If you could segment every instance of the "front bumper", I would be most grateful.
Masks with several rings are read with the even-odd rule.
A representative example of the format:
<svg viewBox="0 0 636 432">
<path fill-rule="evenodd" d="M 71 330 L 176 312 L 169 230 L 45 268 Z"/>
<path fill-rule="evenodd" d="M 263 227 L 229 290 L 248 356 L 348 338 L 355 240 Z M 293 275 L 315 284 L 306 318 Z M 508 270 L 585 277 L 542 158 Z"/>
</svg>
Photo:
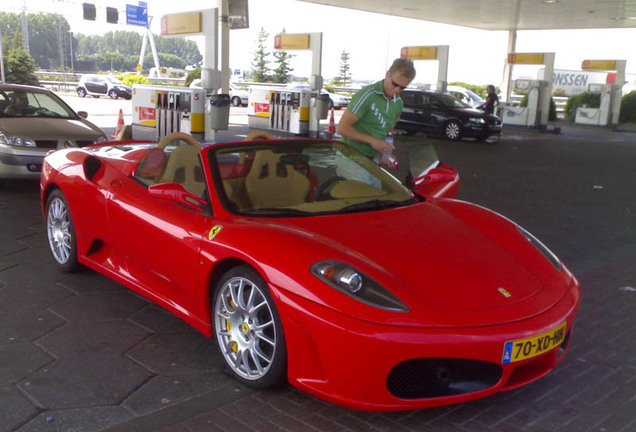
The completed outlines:
<svg viewBox="0 0 636 432">
<path fill-rule="evenodd" d="M 5 179 L 39 179 L 43 160 L 46 154 L 50 150 L 37 148 L 22 148 L 3 145 L 0 145 L 0 178 Z"/>
<path fill-rule="evenodd" d="M 573 278 L 572 283 L 566 295 L 548 311 L 536 317 L 524 321 L 488 327 L 458 328 L 410 328 L 363 322 L 313 303 L 272 286 L 280 301 L 279 308 L 285 330 L 289 363 L 288 377 L 291 384 L 309 393 L 333 403 L 356 409 L 374 411 L 387 411 L 417 409 L 459 403 L 522 386 L 538 379 L 550 372 L 563 358 L 567 350 L 580 296 L 580 287 Z M 504 346 L 506 342 L 540 334 L 556 327 L 567 322 L 565 341 L 559 346 L 535 357 L 512 363 L 503 363 Z M 412 385 L 413 380 L 425 380 L 432 377 L 434 381 L 432 387 L 449 384 L 453 388 L 440 390 L 420 389 L 420 384 Z M 464 380 L 463 389 L 457 390 L 452 378 L 443 375 L 457 375 L 455 383 Z M 418 366 L 431 371 L 417 370 Z"/>
</svg>

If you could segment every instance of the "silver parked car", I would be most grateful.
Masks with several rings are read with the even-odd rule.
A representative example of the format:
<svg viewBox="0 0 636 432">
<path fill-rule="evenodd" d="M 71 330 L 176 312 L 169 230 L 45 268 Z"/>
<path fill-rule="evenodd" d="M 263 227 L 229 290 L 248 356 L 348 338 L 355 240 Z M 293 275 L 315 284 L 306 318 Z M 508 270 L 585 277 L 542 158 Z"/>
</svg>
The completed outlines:
<svg viewBox="0 0 636 432">
<path fill-rule="evenodd" d="M 0 84 L 0 184 L 6 179 L 39 179 L 43 159 L 47 152 L 53 149 L 83 146 L 106 140 L 106 136 L 102 130 L 87 120 L 87 113 L 81 111 L 77 113 L 55 94 L 49 90 L 39 87 L 10 84 Z"/>
</svg>

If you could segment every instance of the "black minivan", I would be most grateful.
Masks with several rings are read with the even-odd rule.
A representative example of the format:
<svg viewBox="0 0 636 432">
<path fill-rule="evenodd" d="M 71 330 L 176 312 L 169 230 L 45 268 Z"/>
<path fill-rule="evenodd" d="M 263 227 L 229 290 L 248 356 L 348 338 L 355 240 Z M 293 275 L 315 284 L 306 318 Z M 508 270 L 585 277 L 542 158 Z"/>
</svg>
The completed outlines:
<svg viewBox="0 0 636 432">
<path fill-rule="evenodd" d="M 465 137 L 472 137 L 478 140 L 486 140 L 491 137 L 501 135 L 502 129 L 502 123 L 500 118 L 472 107 L 449 94 L 424 90 L 405 90 L 401 95 L 404 102 L 404 108 L 399 121 L 396 126 L 396 130 L 408 133 L 422 132 L 434 134 L 440 134 L 451 140 L 460 140 Z"/>
</svg>

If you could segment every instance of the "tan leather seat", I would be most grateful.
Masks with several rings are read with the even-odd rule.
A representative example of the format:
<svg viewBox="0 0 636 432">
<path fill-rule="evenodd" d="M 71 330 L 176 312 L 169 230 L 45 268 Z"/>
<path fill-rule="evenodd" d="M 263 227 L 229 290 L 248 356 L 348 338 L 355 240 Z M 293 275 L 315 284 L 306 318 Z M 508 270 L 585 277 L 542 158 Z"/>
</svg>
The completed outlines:
<svg viewBox="0 0 636 432">
<path fill-rule="evenodd" d="M 250 172 L 247 174 L 245 182 L 247 193 L 253 208 L 283 207 L 296 205 L 304 202 L 310 188 L 310 181 L 306 176 L 296 170 L 290 165 L 283 164 L 280 160 L 280 154 L 276 154 L 269 150 L 261 150 L 256 153 Z"/>
<path fill-rule="evenodd" d="M 164 172 L 161 179 L 157 183 L 173 182 L 180 183 L 191 193 L 197 196 L 201 196 L 206 188 L 200 161 L 198 155 L 199 151 L 196 147 L 189 145 L 183 145 L 175 148 L 169 158 Z"/>
</svg>

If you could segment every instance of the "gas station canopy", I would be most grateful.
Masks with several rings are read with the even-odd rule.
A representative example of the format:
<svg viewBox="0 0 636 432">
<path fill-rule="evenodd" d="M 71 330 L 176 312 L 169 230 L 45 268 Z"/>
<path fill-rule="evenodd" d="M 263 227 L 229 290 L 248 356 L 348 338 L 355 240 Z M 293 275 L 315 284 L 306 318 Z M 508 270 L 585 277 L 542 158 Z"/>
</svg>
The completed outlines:
<svg viewBox="0 0 636 432">
<path fill-rule="evenodd" d="M 488 30 L 521 30 L 623 28 L 636 28 L 636 0 L 462 0 L 301 0 L 306 2 L 429 21 Z"/>
</svg>

